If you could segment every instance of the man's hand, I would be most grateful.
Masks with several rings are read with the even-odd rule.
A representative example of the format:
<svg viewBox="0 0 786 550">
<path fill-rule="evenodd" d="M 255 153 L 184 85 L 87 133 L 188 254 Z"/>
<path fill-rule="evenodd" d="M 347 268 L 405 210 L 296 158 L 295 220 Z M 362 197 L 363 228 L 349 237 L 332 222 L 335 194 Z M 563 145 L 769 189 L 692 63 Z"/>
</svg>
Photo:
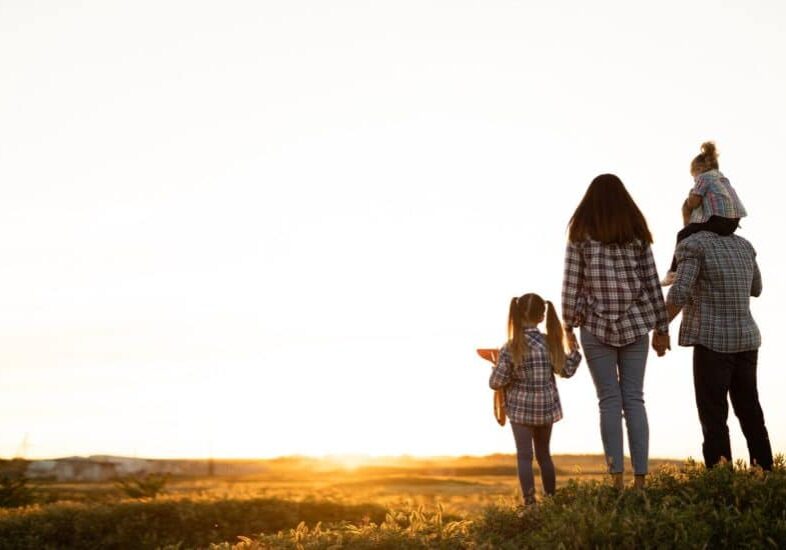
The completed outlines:
<svg viewBox="0 0 786 550">
<path fill-rule="evenodd" d="M 652 345 L 653 350 L 657 353 L 658 357 L 663 357 L 666 353 L 666 351 L 671 349 L 670 344 L 670 338 L 668 334 L 661 334 L 657 332 L 653 332 Z"/>
</svg>

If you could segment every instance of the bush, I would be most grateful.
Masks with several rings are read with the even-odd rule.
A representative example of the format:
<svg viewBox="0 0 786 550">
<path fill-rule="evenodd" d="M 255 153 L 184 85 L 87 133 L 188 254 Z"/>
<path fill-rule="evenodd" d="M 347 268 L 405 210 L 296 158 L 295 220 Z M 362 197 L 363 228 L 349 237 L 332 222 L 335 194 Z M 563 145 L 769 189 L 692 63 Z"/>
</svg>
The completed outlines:
<svg viewBox="0 0 786 550">
<path fill-rule="evenodd" d="M 378 505 L 347 505 L 329 501 L 295 501 L 272 498 L 238 499 L 188 499 L 169 496 L 107 504 L 63 503 L 0 511 L 0 545 L 3 549 L 90 548 L 207 548 L 212 542 L 214 550 L 366 548 L 491 549 L 556 548 L 786 548 L 786 465 L 780 456 L 772 473 L 727 464 L 708 471 L 694 463 L 663 469 L 651 476 L 649 487 L 643 491 L 629 489 L 621 492 L 604 483 L 572 481 L 535 507 L 522 508 L 504 505 L 490 508 L 473 520 L 443 516 L 441 506 L 433 513 L 410 509 L 387 512 Z"/>
<path fill-rule="evenodd" d="M 33 502 L 33 491 L 28 485 L 29 481 L 28 478 L 20 474 L 2 474 L 0 477 L 0 508 L 10 508 L 24 506 Z"/>
<path fill-rule="evenodd" d="M 440 512 L 430 516 L 421 511 L 408 514 L 390 512 L 382 524 L 317 524 L 311 529 L 304 523 L 295 528 L 244 540 L 235 544 L 228 542 L 212 546 L 212 550 L 248 550 L 282 548 L 295 550 L 340 548 L 441 548 L 505 549 L 548 548 L 576 549 L 591 548 L 786 548 L 786 469 L 783 458 L 779 456 L 774 472 L 767 474 L 760 470 L 726 465 L 708 471 L 690 462 L 680 469 L 664 469 L 652 476 L 649 487 L 643 491 L 628 489 L 621 492 L 604 483 L 573 481 L 537 506 L 525 508 L 500 507 L 490 508 L 476 521 L 444 521 Z"/>
<path fill-rule="evenodd" d="M 179 500 L 166 497 L 155 500 L 125 501 L 113 504 L 97 505 L 74 503 L 60 503 L 18 510 L 0 511 L 0 546 L 4 549 L 140 549 L 179 545 L 179 548 L 203 548 L 212 542 L 236 540 L 238 535 L 252 535 L 263 532 L 275 532 L 295 526 L 304 521 L 314 524 L 321 520 L 334 522 L 345 521 L 381 521 L 385 515 L 384 509 L 375 505 L 361 506 L 344 505 L 328 502 L 300 502 L 269 498 L 265 499 L 229 499 Z"/>
<path fill-rule="evenodd" d="M 162 492 L 169 480 L 168 476 L 160 475 L 150 474 L 142 478 L 134 477 L 123 479 L 118 479 L 115 483 L 116 487 L 124 493 L 128 498 L 155 498 Z"/>
<path fill-rule="evenodd" d="M 228 542 L 210 545 L 210 550 L 258 550 L 274 548 L 297 550 L 340 548 L 393 550 L 406 549 L 443 548 L 464 548 L 472 545 L 470 530 L 473 521 L 466 520 L 444 521 L 441 506 L 434 514 L 425 514 L 422 508 L 405 512 L 389 512 L 382 523 L 365 522 L 360 525 L 344 522 L 323 527 L 319 522 L 310 530 L 303 521 L 297 527 L 271 535 L 261 535 L 253 539 L 241 536 L 241 542 L 234 544 Z"/>
<path fill-rule="evenodd" d="M 760 470 L 726 465 L 708 471 L 691 462 L 680 470 L 665 469 L 654 475 L 646 491 L 627 490 L 621 493 L 604 484 L 572 482 L 538 506 L 521 511 L 496 508 L 487 511 L 475 530 L 476 540 L 495 548 L 538 548 L 543 547 L 584 548 L 695 548 L 786 547 L 786 469 L 780 456 L 774 472 L 767 474 Z"/>
</svg>

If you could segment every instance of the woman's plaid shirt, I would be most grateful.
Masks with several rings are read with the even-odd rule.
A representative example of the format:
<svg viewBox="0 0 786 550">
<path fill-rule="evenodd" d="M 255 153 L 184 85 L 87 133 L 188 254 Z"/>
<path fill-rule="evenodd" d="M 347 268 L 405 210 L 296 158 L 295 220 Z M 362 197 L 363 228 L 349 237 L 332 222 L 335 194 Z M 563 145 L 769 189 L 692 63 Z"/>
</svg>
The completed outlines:
<svg viewBox="0 0 786 550">
<path fill-rule="evenodd" d="M 577 243 L 569 242 L 566 250 L 562 297 L 562 309 L 564 322 L 571 327 L 585 326 L 593 335 L 606 344 L 614 346 L 627 346 L 654 328 L 662 334 L 668 334 L 668 317 L 656 267 L 650 246 L 640 241 L 633 241 L 624 245 L 605 244 L 592 240 L 586 240 Z"/>
<path fill-rule="evenodd" d="M 760 332 L 750 312 L 750 296 L 760 296 L 762 289 L 762 280 L 754 249 L 750 242 L 736 235 L 722 237 L 710 232 L 700 232 L 682 241 L 676 248 L 677 274 L 675 282 L 668 294 L 668 304 L 684 308 L 678 343 L 683 346 L 701 345 L 719 353 L 734 353 L 758 349 L 761 343 Z"/>
<path fill-rule="evenodd" d="M 492 371 L 489 384 L 492 389 L 505 389 L 505 400 L 506 414 L 510 421 L 531 426 L 539 426 L 551 424 L 561 419 L 563 414 L 545 336 L 537 328 L 523 329 L 530 351 L 519 366 L 515 365 L 507 343 L 500 350 L 496 366 Z M 573 351 L 567 358 L 564 371 L 564 377 L 568 378 L 574 375 L 582 357 L 578 351 Z"/>
</svg>

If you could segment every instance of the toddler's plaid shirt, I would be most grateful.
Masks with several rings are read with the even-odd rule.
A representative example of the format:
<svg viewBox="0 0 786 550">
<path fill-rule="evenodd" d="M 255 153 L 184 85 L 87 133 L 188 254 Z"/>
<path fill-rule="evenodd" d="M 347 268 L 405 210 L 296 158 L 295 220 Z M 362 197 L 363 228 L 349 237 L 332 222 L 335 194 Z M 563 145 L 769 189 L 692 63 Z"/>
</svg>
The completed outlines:
<svg viewBox="0 0 786 550">
<path fill-rule="evenodd" d="M 719 170 L 712 170 L 699 174 L 695 179 L 695 184 L 690 193 L 702 197 L 702 205 L 691 211 L 690 223 L 703 223 L 708 221 L 711 216 L 716 216 L 733 219 L 737 219 L 747 216 L 746 211 L 736 192 L 726 177 Z"/>
</svg>

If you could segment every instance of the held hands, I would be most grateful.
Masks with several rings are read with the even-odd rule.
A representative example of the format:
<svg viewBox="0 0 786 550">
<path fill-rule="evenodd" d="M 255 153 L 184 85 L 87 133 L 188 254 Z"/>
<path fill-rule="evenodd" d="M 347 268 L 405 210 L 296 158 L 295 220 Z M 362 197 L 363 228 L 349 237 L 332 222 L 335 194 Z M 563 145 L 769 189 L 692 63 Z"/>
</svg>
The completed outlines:
<svg viewBox="0 0 786 550">
<path fill-rule="evenodd" d="M 576 336 L 572 330 L 566 330 L 565 335 L 569 350 L 571 352 L 577 351 L 579 349 L 579 345 Z"/>
<path fill-rule="evenodd" d="M 657 353 L 658 357 L 663 357 L 666 353 L 666 351 L 671 349 L 670 344 L 670 338 L 668 334 L 661 334 L 654 331 L 652 339 L 652 346 L 653 350 Z"/>
</svg>

